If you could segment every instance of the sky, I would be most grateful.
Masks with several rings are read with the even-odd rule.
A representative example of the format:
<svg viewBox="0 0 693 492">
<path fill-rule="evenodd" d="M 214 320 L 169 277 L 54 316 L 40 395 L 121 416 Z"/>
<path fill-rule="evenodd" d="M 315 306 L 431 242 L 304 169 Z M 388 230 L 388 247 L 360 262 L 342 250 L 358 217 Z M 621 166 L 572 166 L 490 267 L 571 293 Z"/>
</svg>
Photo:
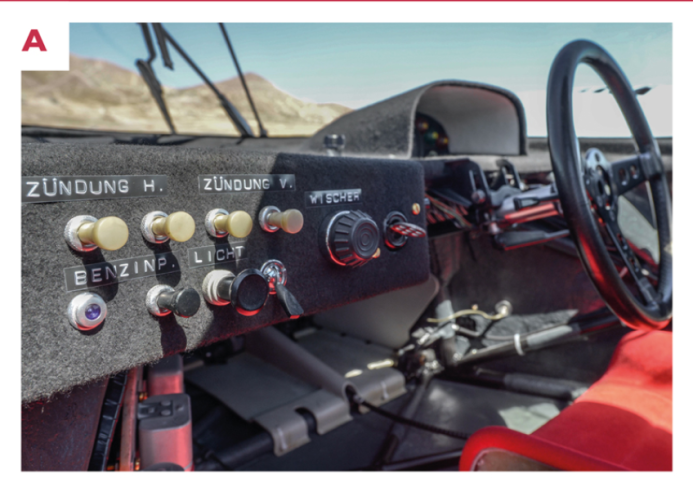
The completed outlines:
<svg viewBox="0 0 693 492">
<path fill-rule="evenodd" d="M 338 103 L 356 109 L 435 80 L 458 79 L 489 83 L 514 91 L 523 100 L 539 101 L 537 94 L 544 93 L 552 60 L 561 47 L 571 40 L 585 38 L 601 44 L 618 61 L 634 87 L 649 86 L 672 86 L 672 24 L 422 24 L 240 24 L 226 23 L 226 27 L 244 72 L 255 72 L 295 97 L 320 103 Z M 84 57 L 104 59 L 134 71 L 136 58 L 147 58 L 147 51 L 139 26 L 135 24 L 71 24 L 70 51 Z M 218 24 L 187 24 L 165 23 L 165 27 L 214 82 L 237 75 Z M 159 55 L 153 66 L 159 79 L 165 85 L 179 88 L 200 84 L 200 79 L 170 47 L 175 71 L 166 70 Z M 577 74 L 575 86 L 597 88 L 604 85 L 588 67 L 581 67 Z M 534 133 L 541 130 L 543 107 L 525 103 L 529 121 L 536 121 Z M 668 127 L 654 133 L 671 132 L 671 107 L 666 115 L 661 112 L 656 118 L 668 121 Z"/>
</svg>

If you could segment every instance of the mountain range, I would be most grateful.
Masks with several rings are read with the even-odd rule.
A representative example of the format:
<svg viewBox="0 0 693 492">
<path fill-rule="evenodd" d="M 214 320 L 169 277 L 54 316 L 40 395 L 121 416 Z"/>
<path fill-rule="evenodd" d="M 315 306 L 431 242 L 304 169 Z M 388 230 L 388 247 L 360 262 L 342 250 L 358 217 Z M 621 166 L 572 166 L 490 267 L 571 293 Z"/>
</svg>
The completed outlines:
<svg viewBox="0 0 693 492">
<path fill-rule="evenodd" d="M 72 128 L 136 132 L 169 133 L 169 129 L 140 74 L 106 61 L 70 55 L 70 71 L 22 72 L 22 124 Z M 281 90 L 258 74 L 246 73 L 245 78 L 263 124 L 270 136 L 310 135 L 335 119 L 352 110 L 339 104 L 320 104 L 299 99 Z M 195 134 L 239 135 L 211 90 L 204 83 L 196 86 L 184 88 L 163 87 L 164 97 L 178 134 Z M 238 76 L 215 83 L 216 87 L 233 103 L 258 135 L 258 126 Z"/>
</svg>

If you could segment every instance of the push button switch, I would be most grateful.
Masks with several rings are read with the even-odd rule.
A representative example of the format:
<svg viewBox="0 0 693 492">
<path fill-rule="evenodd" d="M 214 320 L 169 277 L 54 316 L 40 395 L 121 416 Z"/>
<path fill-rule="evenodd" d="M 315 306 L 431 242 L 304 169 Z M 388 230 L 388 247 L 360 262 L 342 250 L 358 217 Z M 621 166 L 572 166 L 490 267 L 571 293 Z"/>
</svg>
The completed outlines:
<svg viewBox="0 0 693 492">
<path fill-rule="evenodd" d="M 68 320 L 73 327 L 81 331 L 88 331 L 93 329 L 100 325 L 105 319 L 107 314 L 107 308 L 103 299 L 95 293 L 87 292 L 78 295 L 74 297 L 68 306 L 67 312 Z"/>
<path fill-rule="evenodd" d="M 209 235 L 213 237 L 224 237 L 228 235 L 237 238 L 244 238 L 248 236 L 252 230 L 253 226 L 252 218 L 247 212 L 239 210 L 230 213 L 223 209 L 213 209 L 207 215 L 205 219 L 205 227 Z"/>
<path fill-rule="evenodd" d="M 145 215 L 141 223 L 141 231 L 144 237 L 148 242 L 158 244 L 167 242 L 171 239 L 177 242 L 183 242 L 187 241 L 194 235 L 195 229 L 195 225 L 194 220 L 191 215 L 183 211 L 175 212 L 169 215 L 161 211 L 154 211 Z"/>
<path fill-rule="evenodd" d="M 295 234 L 301 231 L 304 221 L 302 213 L 296 209 L 289 209 L 283 212 L 278 208 L 274 206 L 266 206 L 260 211 L 259 218 L 260 227 L 267 232 L 275 232 L 280 229 L 290 234 Z"/>
<path fill-rule="evenodd" d="M 227 270 L 215 270 L 209 273 L 203 281 L 202 289 L 205 300 L 211 304 L 221 306 L 231 304 L 237 312 L 245 316 L 252 316 L 256 314 L 264 307 L 270 293 L 269 283 L 263 274 L 258 269 L 246 269 L 235 275 Z"/>
<path fill-rule="evenodd" d="M 188 318 L 196 314 L 199 309 L 201 302 L 200 296 L 196 290 L 192 288 L 185 288 L 177 291 L 173 287 L 165 285 L 158 285 L 149 290 L 145 300 L 146 307 L 152 315 L 161 317 L 173 313 L 178 317 Z"/>
<path fill-rule="evenodd" d="M 113 216 L 97 219 L 92 216 L 84 215 L 86 216 L 76 216 L 69 221 L 64 231 L 64 237 L 67 242 L 74 250 L 82 252 L 92 251 L 98 248 L 110 251 L 114 251 L 123 247 L 126 243 L 129 236 L 129 232 L 126 224 L 122 219 Z"/>
</svg>

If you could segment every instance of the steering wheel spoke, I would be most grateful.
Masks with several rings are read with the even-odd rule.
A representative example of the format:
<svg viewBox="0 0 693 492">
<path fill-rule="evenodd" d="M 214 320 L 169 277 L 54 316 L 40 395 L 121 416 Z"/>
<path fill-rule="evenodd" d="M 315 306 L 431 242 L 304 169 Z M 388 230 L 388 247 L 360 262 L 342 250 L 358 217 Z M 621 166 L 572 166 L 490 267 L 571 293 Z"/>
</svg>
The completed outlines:
<svg viewBox="0 0 693 492">
<path fill-rule="evenodd" d="M 657 293 L 645 274 L 639 260 L 623 235 L 616 221 L 608 219 L 604 221 L 605 228 L 620 257 L 624 263 L 626 268 L 633 278 L 645 304 L 656 304 L 657 297 Z"/>
<path fill-rule="evenodd" d="M 622 160 L 610 163 L 610 170 L 611 180 L 614 185 L 615 191 L 617 195 L 621 195 L 627 192 L 648 180 L 663 174 L 663 167 L 660 160 L 656 159 L 651 153 L 647 152 Z"/>
<path fill-rule="evenodd" d="M 592 148 L 587 151 L 585 158 L 585 182 L 587 190 L 595 202 L 601 206 L 617 202 L 618 196 L 622 195 L 648 180 L 663 175 L 663 167 L 660 160 L 655 157 L 649 152 L 643 153 L 614 162 L 609 162 L 599 149 Z M 599 204 L 601 200 L 605 204 Z"/>
</svg>

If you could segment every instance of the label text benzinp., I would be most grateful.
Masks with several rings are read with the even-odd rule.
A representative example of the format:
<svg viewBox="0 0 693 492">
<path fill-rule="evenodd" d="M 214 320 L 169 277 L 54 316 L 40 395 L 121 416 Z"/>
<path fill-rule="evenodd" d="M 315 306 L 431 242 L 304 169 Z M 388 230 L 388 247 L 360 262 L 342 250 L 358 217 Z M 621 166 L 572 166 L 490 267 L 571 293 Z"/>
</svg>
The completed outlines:
<svg viewBox="0 0 693 492">
<path fill-rule="evenodd" d="M 70 267 L 65 269 L 66 286 L 68 291 L 85 289 L 91 287 L 103 286 L 117 283 L 132 279 L 175 272 L 180 270 L 180 266 L 175 256 L 169 252 L 139 257 L 123 259 L 75 267 Z"/>
</svg>

